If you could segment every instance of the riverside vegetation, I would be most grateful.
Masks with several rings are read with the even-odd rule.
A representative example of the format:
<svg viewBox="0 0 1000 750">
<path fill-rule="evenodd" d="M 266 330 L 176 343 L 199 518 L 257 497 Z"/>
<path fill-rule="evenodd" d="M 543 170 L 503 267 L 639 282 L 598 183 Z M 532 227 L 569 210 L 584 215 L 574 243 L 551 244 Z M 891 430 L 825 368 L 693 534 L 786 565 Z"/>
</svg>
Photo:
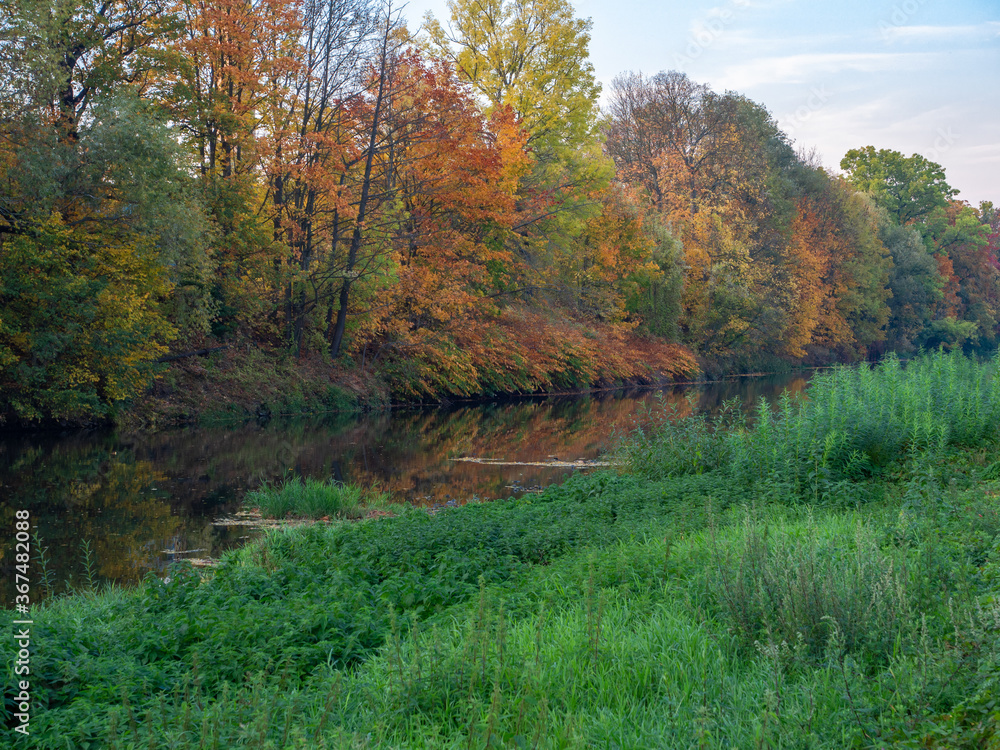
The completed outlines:
<svg viewBox="0 0 1000 750">
<path fill-rule="evenodd" d="M 746 420 L 731 411 L 715 418 L 664 419 L 623 439 L 620 470 L 575 477 L 538 495 L 429 513 L 413 510 L 375 521 L 280 529 L 228 556 L 205 576 L 182 564 L 134 589 L 81 590 L 33 608 L 31 736 L 17 738 L 19 748 L 581 747 L 688 748 L 999 747 L 1000 530 L 1000 462 L 995 460 L 1000 419 L 1000 361 L 981 363 L 956 354 L 935 354 L 903 366 L 891 357 L 879 366 L 818 374 L 803 400 L 789 399 Z M 4 707 L 9 741 L 13 675 L 8 671 Z"/>
<path fill-rule="evenodd" d="M 259 512 L 263 518 L 282 519 L 289 517 L 307 519 L 360 519 L 372 510 L 387 511 L 389 504 L 389 494 L 378 490 L 367 491 L 356 485 L 306 478 L 286 480 L 280 485 L 267 485 L 248 493 L 244 501 L 247 506 Z"/>
<path fill-rule="evenodd" d="M 864 146 L 845 152 L 838 176 L 795 143 L 765 106 L 735 91 L 719 92 L 679 71 L 621 72 L 603 89 L 588 55 L 592 26 L 568 0 L 453 0 L 446 18 L 404 19 L 405 6 L 386 0 L 239 0 L 87 3 L 39 0 L 0 7 L 0 312 L 0 429 L 113 422 L 132 430 L 188 422 L 350 409 L 400 402 L 562 391 L 844 362 L 940 347 L 982 354 L 1000 346 L 1000 206 L 958 200 L 943 167 L 922 155 Z"/>
</svg>

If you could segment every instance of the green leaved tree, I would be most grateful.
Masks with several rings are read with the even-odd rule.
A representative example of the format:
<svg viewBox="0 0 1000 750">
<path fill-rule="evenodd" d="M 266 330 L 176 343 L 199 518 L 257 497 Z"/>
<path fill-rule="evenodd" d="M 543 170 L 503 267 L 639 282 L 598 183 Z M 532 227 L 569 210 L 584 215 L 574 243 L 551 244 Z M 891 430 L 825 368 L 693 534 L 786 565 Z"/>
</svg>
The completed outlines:
<svg viewBox="0 0 1000 750">
<path fill-rule="evenodd" d="M 848 174 L 849 181 L 857 188 L 872 195 L 878 205 L 884 208 L 898 224 L 903 225 L 922 219 L 936 208 L 944 208 L 957 191 L 949 186 L 945 179 L 944 168 L 918 154 L 907 157 L 900 152 L 867 146 L 861 149 L 853 149 L 847 152 L 840 165 Z"/>
<path fill-rule="evenodd" d="M 447 29 L 431 16 L 426 19 L 430 50 L 453 63 L 460 74 L 484 97 L 491 107 L 510 106 L 517 114 L 536 148 L 574 147 L 589 143 L 595 137 L 600 89 L 588 56 L 591 21 L 574 17 L 574 8 L 565 0 L 539 0 L 523 3 L 512 0 L 448 0 L 451 17 Z"/>
</svg>

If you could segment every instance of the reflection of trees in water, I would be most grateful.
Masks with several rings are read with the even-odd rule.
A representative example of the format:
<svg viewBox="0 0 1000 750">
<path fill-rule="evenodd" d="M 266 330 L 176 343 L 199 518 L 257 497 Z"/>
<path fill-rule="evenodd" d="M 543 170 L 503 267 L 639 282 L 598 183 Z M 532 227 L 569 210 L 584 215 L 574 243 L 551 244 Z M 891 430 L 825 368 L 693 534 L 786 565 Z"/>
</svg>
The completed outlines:
<svg viewBox="0 0 1000 750">
<path fill-rule="evenodd" d="M 714 412 L 721 408 L 724 402 L 737 397 L 744 411 L 756 409 L 761 397 L 770 402 L 775 402 L 783 390 L 787 390 L 793 397 L 803 393 L 809 380 L 809 375 L 797 374 L 778 376 L 734 379 L 705 385 L 699 391 L 698 409 L 702 411 Z"/>
<path fill-rule="evenodd" d="M 337 479 L 390 490 L 395 500 L 426 503 L 509 496 L 512 483 L 527 487 L 559 481 L 568 471 L 564 468 L 482 465 L 451 462 L 451 457 L 472 456 L 520 462 L 593 458 L 612 448 L 616 435 L 624 434 L 661 407 L 654 390 L 604 393 L 572 398 L 527 399 L 440 408 L 404 408 L 356 418 L 342 417 L 171 431 L 125 438 L 91 434 L 62 438 L 0 440 L 0 523 L 11 529 L 14 509 L 29 508 L 49 549 L 60 581 L 69 576 L 82 580 L 80 540 L 88 539 L 96 550 L 102 578 L 132 581 L 150 567 L 161 567 L 167 560 L 160 550 L 207 548 L 213 556 L 247 532 L 241 528 L 228 531 L 211 525 L 212 519 L 235 509 L 246 490 L 290 475 Z M 773 402 L 785 386 L 795 394 L 805 389 L 805 376 L 732 380 L 696 389 L 665 389 L 661 400 L 687 413 L 689 393 L 696 393 L 695 408 L 712 411 L 734 396 L 752 410 L 761 396 Z M 11 538 L 0 536 L 0 564 L 7 589 L 13 578 Z"/>
<path fill-rule="evenodd" d="M 112 459 L 105 470 L 103 484 L 87 500 L 87 505 L 76 505 L 77 510 L 93 508 L 98 513 L 84 512 L 83 538 L 95 540 L 99 572 L 106 580 L 134 580 L 155 564 L 164 542 L 172 537 L 180 524 L 180 519 L 172 514 L 170 504 L 153 496 L 153 488 L 164 479 L 148 462 L 125 463 Z M 113 536 L 107 533 L 110 528 L 116 530 Z"/>
<path fill-rule="evenodd" d="M 4 486 L 4 502 L 0 516 L 5 517 L 20 509 L 29 510 L 48 557 L 56 590 L 61 590 L 70 582 L 78 584 L 84 580 L 82 543 L 89 542 L 99 578 L 130 583 L 141 577 L 158 556 L 157 540 L 170 538 L 180 524 L 180 519 L 172 515 L 170 505 L 156 495 L 155 488 L 162 477 L 149 462 L 134 460 L 130 454 L 112 450 L 105 439 L 95 439 L 90 441 L 70 440 L 64 443 L 48 441 L 18 446 L 5 443 L 0 454 L 0 479 Z M 0 563 L 4 570 L 2 596 L 9 600 L 13 569 L 12 540 L 3 537 L 0 541 Z M 41 595 L 41 567 L 32 560 L 31 576 L 35 598 Z"/>
</svg>

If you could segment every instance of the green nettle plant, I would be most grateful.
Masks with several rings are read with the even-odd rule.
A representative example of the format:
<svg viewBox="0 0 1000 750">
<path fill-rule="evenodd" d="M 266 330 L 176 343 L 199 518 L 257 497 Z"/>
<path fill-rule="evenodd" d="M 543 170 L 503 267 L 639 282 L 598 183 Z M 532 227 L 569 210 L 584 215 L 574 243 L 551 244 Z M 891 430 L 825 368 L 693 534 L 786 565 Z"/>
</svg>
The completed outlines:
<svg viewBox="0 0 1000 750">
<path fill-rule="evenodd" d="M 632 471 L 651 478 L 697 473 L 717 468 L 749 487 L 762 481 L 778 497 L 816 500 L 847 489 L 843 484 L 878 477 L 894 460 L 952 446 L 972 447 L 996 435 L 1000 423 L 1000 380 L 993 375 L 996 363 L 981 363 L 957 353 L 936 353 L 915 360 L 905 367 L 893 354 L 875 367 L 837 368 L 812 380 L 806 399 L 798 403 L 785 393 L 775 409 L 762 400 L 749 421 L 734 415 L 730 407 L 714 417 L 699 414 L 679 419 L 676 405 L 664 406 L 651 429 L 639 431 L 620 448 L 621 458 Z"/>
</svg>

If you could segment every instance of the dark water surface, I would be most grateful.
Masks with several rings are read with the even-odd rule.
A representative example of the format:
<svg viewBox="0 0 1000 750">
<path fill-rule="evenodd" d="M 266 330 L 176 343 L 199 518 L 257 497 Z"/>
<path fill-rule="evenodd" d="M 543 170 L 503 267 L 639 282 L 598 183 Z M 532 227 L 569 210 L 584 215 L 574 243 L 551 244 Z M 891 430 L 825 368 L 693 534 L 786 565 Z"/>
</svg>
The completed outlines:
<svg viewBox="0 0 1000 750">
<path fill-rule="evenodd" d="M 646 418 L 664 400 L 687 410 L 687 398 L 702 410 L 712 410 L 733 397 L 750 407 L 763 397 L 773 402 L 785 387 L 794 393 L 804 389 L 809 373 L 788 375 L 738 379 L 702 386 L 524 399 L 433 408 L 398 408 L 382 413 L 348 417 L 333 415 L 309 420 L 181 429 L 146 435 L 83 432 L 70 434 L 0 437 L 0 607 L 12 607 L 15 570 L 15 511 L 27 509 L 47 554 L 49 571 L 55 592 L 87 583 L 87 549 L 95 580 L 129 584 L 177 559 L 214 557 L 257 533 L 249 528 L 220 525 L 213 522 L 239 509 L 245 492 L 290 475 L 334 479 L 387 489 L 394 500 L 424 506 L 506 497 L 563 480 L 573 470 L 562 467 L 485 465 L 451 460 L 460 457 L 477 457 L 524 463 L 598 458 L 613 447 L 615 438 Z M 32 558 L 30 572 L 33 602 L 43 598 L 42 566 Z"/>
</svg>

